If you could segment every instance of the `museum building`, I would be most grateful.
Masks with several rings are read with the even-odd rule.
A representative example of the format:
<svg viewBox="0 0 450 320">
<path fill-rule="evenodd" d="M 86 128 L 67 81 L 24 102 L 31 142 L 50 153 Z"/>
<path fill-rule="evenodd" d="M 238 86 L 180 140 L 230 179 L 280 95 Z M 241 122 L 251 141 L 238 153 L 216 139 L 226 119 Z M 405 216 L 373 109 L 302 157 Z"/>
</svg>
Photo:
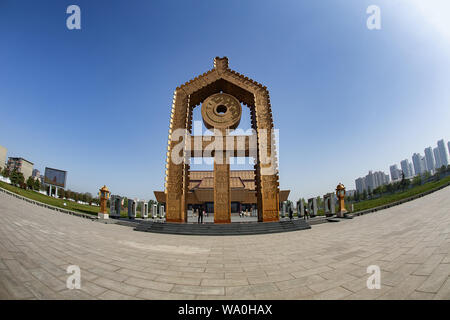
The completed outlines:
<svg viewBox="0 0 450 320">
<path fill-rule="evenodd" d="M 230 173 L 231 199 L 231 213 L 237 213 L 248 210 L 248 212 L 256 208 L 257 199 L 256 198 L 256 192 L 255 175 L 254 170 L 232 170 Z M 214 171 L 194 171 L 190 170 L 189 175 L 188 210 L 198 209 L 200 210 L 204 209 L 209 213 L 214 213 Z M 165 203 L 165 193 L 162 191 L 153 191 L 158 202 Z M 280 190 L 280 201 L 282 202 L 287 200 L 291 190 Z"/>
</svg>

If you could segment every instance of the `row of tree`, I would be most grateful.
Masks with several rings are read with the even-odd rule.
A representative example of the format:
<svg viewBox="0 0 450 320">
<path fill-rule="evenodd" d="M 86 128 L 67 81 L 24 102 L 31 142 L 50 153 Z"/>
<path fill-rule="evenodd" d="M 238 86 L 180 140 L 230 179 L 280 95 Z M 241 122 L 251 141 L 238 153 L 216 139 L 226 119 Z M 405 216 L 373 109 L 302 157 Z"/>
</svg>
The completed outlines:
<svg viewBox="0 0 450 320">
<path fill-rule="evenodd" d="M 71 199 L 77 202 L 80 201 L 92 205 L 92 203 L 99 204 L 99 199 L 92 196 L 92 194 L 88 192 L 82 193 L 73 191 L 69 189 L 67 190 L 60 188 L 57 192 L 57 196 L 61 199 Z"/>
<path fill-rule="evenodd" d="M 6 178 L 10 179 L 12 185 L 18 186 L 24 189 L 27 189 L 37 191 L 41 190 L 49 193 L 50 190 L 49 186 L 41 185 L 39 178 L 35 179 L 31 176 L 25 181 L 24 177 L 22 173 L 15 170 L 10 172 L 6 167 L 2 170 L 0 170 L 0 174 Z M 91 193 L 87 192 L 83 193 L 70 190 L 71 189 L 65 190 L 62 188 L 57 188 L 55 196 L 61 199 L 67 199 L 72 200 L 76 202 L 80 201 L 92 205 L 93 203 L 99 205 L 100 201 L 98 197 L 94 197 Z M 128 198 L 123 196 L 123 207 L 126 208 L 128 207 Z M 154 200 L 149 200 L 149 209 L 152 205 L 158 203 Z M 141 203 L 138 203 L 137 210 L 140 210 Z M 107 204 L 109 208 L 110 203 L 108 199 Z"/>
<path fill-rule="evenodd" d="M 393 194 L 397 192 L 402 192 L 411 187 L 419 186 L 431 180 L 439 180 L 443 174 L 444 175 L 450 172 L 450 165 L 448 166 L 442 166 L 441 168 L 437 169 L 433 176 L 428 171 L 420 175 L 415 176 L 412 180 L 405 178 L 404 174 L 402 174 L 402 179 L 399 181 L 380 186 L 372 190 L 371 189 L 365 190 L 360 194 L 357 190 L 353 196 L 346 197 L 346 201 L 353 201 L 357 202 L 359 201 L 381 197 L 384 194 Z"/>
</svg>

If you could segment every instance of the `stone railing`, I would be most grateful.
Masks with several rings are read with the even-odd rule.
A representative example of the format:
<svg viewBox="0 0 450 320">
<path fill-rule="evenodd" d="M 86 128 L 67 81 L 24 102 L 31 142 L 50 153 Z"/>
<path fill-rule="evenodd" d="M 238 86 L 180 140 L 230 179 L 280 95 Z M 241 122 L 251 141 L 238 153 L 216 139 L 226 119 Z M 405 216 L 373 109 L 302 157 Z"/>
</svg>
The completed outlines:
<svg viewBox="0 0 450 320">
<path fill-rule="evenodd" d="M 405 203 L 419 198 L 425 196 L 434 192 L 442 189 L 450 185 L 450 182 L 447 183 L 441 186 L 424 192 L 404 199 L 390 203 L 376 207 L 364 210 L 351 213 L 348 215 L 357 216 L 358 216 L 374 212 L 385 209 Z"/>
<path fill-rule="evenodd" d="M 50 205 L 34 200 L 21 196 L 13 192 L 7 190 L 0 187 L 0 191 L 14 197 L 36 205 L 39 206 L 56 211 L 63 213 L 77 216 L 93 220 L 98 220 L 97 216 L 78 212 L 73 211 L 58 207 Z"/>
</svg>

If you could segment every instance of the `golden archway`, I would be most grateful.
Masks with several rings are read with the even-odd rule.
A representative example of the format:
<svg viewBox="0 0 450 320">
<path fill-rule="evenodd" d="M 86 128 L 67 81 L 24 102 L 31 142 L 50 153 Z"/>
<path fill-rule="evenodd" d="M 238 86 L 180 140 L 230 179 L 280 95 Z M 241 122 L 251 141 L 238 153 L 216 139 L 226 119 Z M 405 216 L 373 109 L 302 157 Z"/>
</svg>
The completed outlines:
<svg viewBox="0 0 450 320">
<path fill-rule="evenodd" d="M 178 129 L 185 129 L 191 133 L 193 109 L 213 95 L 220 93 L 230 95 L 250 109 L 252 128 L 256 131 L 257 147 L 256 152 L 257 156 L 254 167 L 258 216 L 258 222 L 279 221 L 279 187 L 275 145 L 274 137 L 272 133 L 273 125 L 269 93 L 266 87 L 228 68 L 228 59 L 216 57 L 214 61 L 214 68 L 175 89 L 171 114 L 167 153 L 165 182 L 166 222 L 187 222 L 187 200 L 189 181 L 189 164 L 185 161 L 179 164 L 171 162 L 171 153 L 175 146 L 180 143 L 179 137 L 173 137 L 172 133 Z M 224 199 L 225 203 L 230 201 L 229 190 L 229 184 L 221 184 L 223 190 L 218 190 L 219 180 L 224 177 L 229 177 L 229 165 L 227 170 L 225 166 L 215 169 L 214 185 L 215 189 L 214 200 L 218 198 Z M 219 205 L 215 202 L 215 222 L 224 223 L 230 222 L 229 213 L 225 212 L 216 212 Z M 270 163 L 261 162 L 262 157 L 267 157 L 271 159 Z M 266 130 L 269 134 L 261 136 L 261 129 Z"/>
</svg>

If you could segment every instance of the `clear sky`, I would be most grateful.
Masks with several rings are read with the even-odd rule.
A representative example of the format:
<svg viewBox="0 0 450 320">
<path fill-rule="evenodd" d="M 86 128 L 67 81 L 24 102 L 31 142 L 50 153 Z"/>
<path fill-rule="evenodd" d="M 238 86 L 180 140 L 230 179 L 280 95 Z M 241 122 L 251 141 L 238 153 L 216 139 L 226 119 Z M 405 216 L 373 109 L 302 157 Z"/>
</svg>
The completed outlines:
<svg viewBox="0 0 450 320">
<path fill-rule="evenodd" d="M 71 0 L 39 1 L 1 0 L 0 8 L 0 144 L 8 148 L 8 156 L 21 156 L 33 162 L 42 172 L 45 166 L 68 170 L 68 189 L 94 193 L 105 183 L 113 193 L 148 199 L 154 198 L 153 190 L 163 190 L 166 146 L 173 91 L 179 85 L 212 68 L 214 56 L 227 56 L 233 69 L 267 86 L 270 92 L 274 123 L 280 131 L 280 188 L 292 190 L 290 199 L 322 195 L 333 190 L 340 181 L 352 190 L 355 178 L 367 174 L 367 170 L 384 170 L 387 174 L 390 165 L 436 144 L 437 139 L 450 140 L 450 2 L 426 0 L 342 0 L 286 1 L 244 0 L 129 1 Z M 81 7 L 81 30 L 68 30 L 66 26 L 66 9 L 71 3 Z M 381 8 L 381 30 L 368 30 L 366 8 L 373 3 Z M 249 122 L 243 119 L 241 127 L 249 126 Z"/>
</svg>

